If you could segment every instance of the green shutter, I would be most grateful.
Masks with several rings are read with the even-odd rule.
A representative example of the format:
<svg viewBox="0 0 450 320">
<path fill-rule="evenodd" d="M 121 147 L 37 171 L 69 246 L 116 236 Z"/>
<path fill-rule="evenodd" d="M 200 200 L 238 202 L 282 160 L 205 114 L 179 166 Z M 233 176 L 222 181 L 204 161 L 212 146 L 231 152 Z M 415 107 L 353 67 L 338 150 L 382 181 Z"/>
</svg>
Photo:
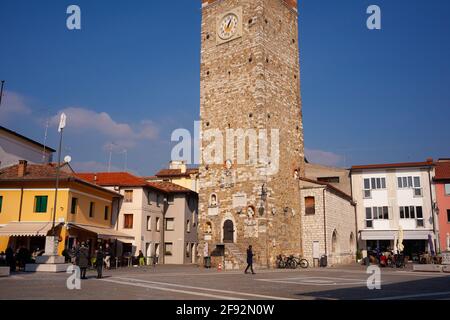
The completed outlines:
<svg viewBox="0 0 450 320">
<path fill-rule="evenodd" d="M 0 213 L 2 210 L 2 208 L 3 196 L 0 196 Z"/>
<path fill-rule="evenodd" d="M 47 205 L 48 197 L 46 196 L 36 196 L 35 207 L 35 212 L 39 213 L 43 213 L 47 212 Z"/>
</svg>

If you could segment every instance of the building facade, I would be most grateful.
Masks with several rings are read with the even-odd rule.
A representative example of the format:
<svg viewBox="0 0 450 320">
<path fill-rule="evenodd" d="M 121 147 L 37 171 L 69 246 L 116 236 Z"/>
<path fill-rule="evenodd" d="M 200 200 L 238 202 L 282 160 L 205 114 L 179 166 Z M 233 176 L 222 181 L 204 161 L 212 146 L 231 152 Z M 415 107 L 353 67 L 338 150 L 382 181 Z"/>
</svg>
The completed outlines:
<svg viewBox="0 0 450 320">
<path fill-rule="evenodd" d="M 21 160 L 25 160 L 29 163 L 39 164 L 43 164 L 51 162 L 55 150 L 51 148 L 4 127 L 0 126 L 0 169 L 17 164 Z"/>
<path fill-rule="evenodd" d="M 403 230 L 404 238 L 404 254 L 411 258 L 415 258 L 418 254 L 435 249 L 438 244 L 435 235 L 437 231 L 435 222 L 434 199 L 434 189 L 432 183 L 432 179 L 434 171 L 434 162 L 430 159 L 425 162 L 352 166 L 351 170 L 351 177 L 353 198 L 357 204 L 358 245 L 360 249 L 372 250 L 379 248 L 383 250 L 390 249 L 395 250 L 399 234 L 399 229 Z M 429 242 L 433 243 L 431 248 Z"/>
<path fill-rule="evenodd" d="M 188 189 L 169 182 L 157 181 L 148 182 L 146 179 L 123 172 L 114 172 L 110 173 L 78 173 L 78 177 L 85 180 L 113 191 L 120 193 L 123 197 L 120 203 L 120 211 L 114 228 L 122 233 L 130 235 L 133 239 L 129 241 L 123 241 L 118 249 L 122 254 L 136 256 L 140 250 L 147 258 L 157 256 L 158 263 L 175 264 L 181 264 L 194 263 L 197 256 L 198 197 L 196 193 Z"/>
<path fill-rule="evenodd" d="M 168 169 L 163 169 L 158 172 L 155 176 L 151 177 L 147 177 L 146 180 L 151 181 L 167 181 L 191 190 L 197 193 L 199 192 L 199 172 L 198 168 L 188 168 L 185 161 L 171 161 Z"/>
<path fill-rule="evenodd" d="M 56 169 L 54 165 L 41 165 L 29 164 L 25 161 L 20 161 L 20 164 L 5 168 L 0 170 L 0 251 L 4 251 L 9 246 L 15 249 L 24 246 L 31 250 L 45 249 L 45 236 L 53 234 L 53 225 Z M 116 231 L 112 227 L 118 215 L 118 206 L 121 196 L 117 193 L 86 182 L 65 171 L 61 171 L 57 200 L 55 220 L 55 231 L 60 240 L 58 248 L 59 255 L 65 249 L 71 248 L 75 243 L 83 241 L 90 243 L 92 251 L 96 248 L 98 240 L 114 240 L 120 237 L 129 237 Z"/>
<path fill-rule="evenodd" d="M 434 183 L 436 190 L 437 210 L 438 214 L 439 230 L 439 235 L 440 247 L 441 251 L 450 251 L 450 159 L 441 159 L 436 162 Z"/>
<path fill-rule="evenodd" d="M 305 163 L 305 177 L 309 179 L 315 180 L 319 182 L 323 182 L 331 185 L 346 193 L 347 194 L 351 194 L 350 171 L 349 169 L 328 166 L 317 164 L 309 163 Z"/>
<path fill-rule="evenodd" d="M 323 255 L 327 256 L 327 265 L 349 264 L 355 262 L 357 246 L 356 213 L 356 205 L 353 201 L 350 195 L 347 194 L 330 184 L 305 178 L 300 178 L 302 209 L 302 228 L 303 250 L 303 258 L 307 259 L 311 266 L 318 265 L 320 259 Z"/>
<path fill-rule="evenodd" d="M 199 167 L 200 181 L 200 220 L 199 239 L 201 247 L 218 256 L 224 255 L 226 259 L 244 254 L 247 247 L 252 245 L 256 254 L 255 263 L 274 267 L 277 254 L 301 254 L 301 223 L 300 190 L 297 177 L 304 176 L 304 155 L 300 87 L 297 0 L 202 0 L 201 91 L 200 113 L 201 121 L 201 153 L 204 163 Z M 258 146 L 252 145 L 239 150 L 239 138 L 244 138 L 253 133 L 263 137 Z M 214 138 L 231 140 L 233 144 L 210 146 Z M 269 151 L 263 156 L 265 145 Z"/>
</svg>

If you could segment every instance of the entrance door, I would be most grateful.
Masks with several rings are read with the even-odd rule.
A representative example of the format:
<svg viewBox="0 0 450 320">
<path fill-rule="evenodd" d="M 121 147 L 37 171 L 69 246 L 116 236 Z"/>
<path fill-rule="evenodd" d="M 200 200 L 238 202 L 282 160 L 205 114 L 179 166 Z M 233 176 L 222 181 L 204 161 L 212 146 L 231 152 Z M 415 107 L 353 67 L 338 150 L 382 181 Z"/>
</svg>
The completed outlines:
<svg viewBox="0 0 450 320">
<path fill-rule="evenodd" d="M 223 243 L 233 243 L 234 241 L 234 225 L 232 221 L 230 220 L 226 220 L 223 227 L 224 235 Z"/>
</svg>

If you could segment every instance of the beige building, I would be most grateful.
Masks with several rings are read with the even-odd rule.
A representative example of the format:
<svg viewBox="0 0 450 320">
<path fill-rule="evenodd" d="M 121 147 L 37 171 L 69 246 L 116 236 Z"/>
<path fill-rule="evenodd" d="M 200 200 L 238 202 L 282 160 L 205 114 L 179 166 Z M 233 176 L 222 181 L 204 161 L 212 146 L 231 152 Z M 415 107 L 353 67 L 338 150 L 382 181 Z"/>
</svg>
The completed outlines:
<svg viewBox="0 0 450 320">
<path fill-rule="evenodd" d="M 339 189 L 348 194 L 351 194 L 350 170 L 348 169 L 321 165 L 317 164 L 307 163 L 305 165 L 305 177 L 314 180 L 321 182 L 327 183 Z"/>
<path fill-rule="evenodd" d="M 90 182 L 120 193 L 123 197 L 118 218 L 114 227 L 119 231 L 134 237 L 133 241 L 123 240 L 118 251 L 122 253 L 128 252 L 135 257 L 140 249 L 147 258 L 157 255 L 159 263 L 176 264 L 195 263 L 197 244 L 197 227 L 198 223 L 197 210 L 198 197 L 196 193 L 188 189 L 169 182 L 157 181 L 149 182 L 142 178 L 134 176 L 128 173 L 118 172 L 114 173 L 82 173 L 77 176 Z"/>
<path fill-rule="evenodd" d="M 198 193 L 199 189 L 199 172 L 198 168 L 188 168 L 184 161 L 171 161 L 169 164 L 169 168 L 160 170 L 155 176 L 149 177 L 144 178 L 149 181 L 167 181 L 191 190 Z"/>
<path fill-rule="evenodd" d="M 256 162 L 249 160 L 250 151 L 245 151 L 245 161 L 237 161 L 236 155 L 201 165 L 199 169 L 200 179 L 199 204 L 200 218 L 199 240 L 202 250 L 206 246 L 218 256 L 225 255 L 225 260 L 237 260 L 242 266 L 242 259 L 236 257 L 244 255 L 248 245 L 252 245 L 257 255 L 254 263 L 273 268 L 278 254 L 301 254 L 301 222 L 300 189 L 296 178 L 304 175 L 304 160 L 303 131 L 300 92 L 300 70 L 299 61 L 297 0 L 202 0 L 201 91 L 200 112 L 202 137 L 210 130 L 218 131 L 225 135 L 228 129 L 245 131 L 254 130 L 271 134 L 279 133 L 279 162 L 261 159 Z M 208 141 L 203 140 L 201 144 L 201 155 L 208 149 Z"/>
<path fill-rule="evenodd" d="M 309 179 L 300 178 L 302 209 L 302 228 L 303 250 L 303 257 L 308 260 L 310 266 L 318 265 L 319 260 L 323 255 L 327 256 L 328 265 L 346 264 L 355 262 L 355 256 L 357 248 L 356 215 L 355 204 L 352 199 L 351 196 L 330 184 Z"/>
</svg>

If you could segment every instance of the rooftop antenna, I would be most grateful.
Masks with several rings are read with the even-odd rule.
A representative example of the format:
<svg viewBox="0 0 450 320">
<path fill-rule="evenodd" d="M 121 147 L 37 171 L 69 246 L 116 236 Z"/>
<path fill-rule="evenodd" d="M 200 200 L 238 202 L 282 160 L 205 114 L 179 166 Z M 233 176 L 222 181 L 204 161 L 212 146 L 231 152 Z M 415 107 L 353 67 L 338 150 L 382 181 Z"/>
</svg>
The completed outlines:
<svg viewBox="0 0 450 320">
<path fill-rule="evenodd" d="M 127 149 L 124 149 L 123 151 L 125 159 L 124 162 L 124 170 L 126 173 L 127 169 L 127 157 L 128 159 Z"/>
<path fill-rule="evenodd" d="M 112 172 L 111 171 L 111 166 L 112 156 L 113 146 L 115 146 L 115 143 L 111 142 L 109 145 L 109 154 L 108 169 L 108 173 Z"/>
<path fill-rule="evenodd" d="M 46 123 L 44 138 L 43 146 L 42 163 L 45 164 L 46 162 L 46 144 L 48 136 L 49 123 L 49 119 L 47 116 Z"/>
<path fill-rule="evenodd" d="M 0 107 L 1 105 L 2 99 L 4 86 L 5 80 L 1 80 L 0 96 Z"/>
</svg>

